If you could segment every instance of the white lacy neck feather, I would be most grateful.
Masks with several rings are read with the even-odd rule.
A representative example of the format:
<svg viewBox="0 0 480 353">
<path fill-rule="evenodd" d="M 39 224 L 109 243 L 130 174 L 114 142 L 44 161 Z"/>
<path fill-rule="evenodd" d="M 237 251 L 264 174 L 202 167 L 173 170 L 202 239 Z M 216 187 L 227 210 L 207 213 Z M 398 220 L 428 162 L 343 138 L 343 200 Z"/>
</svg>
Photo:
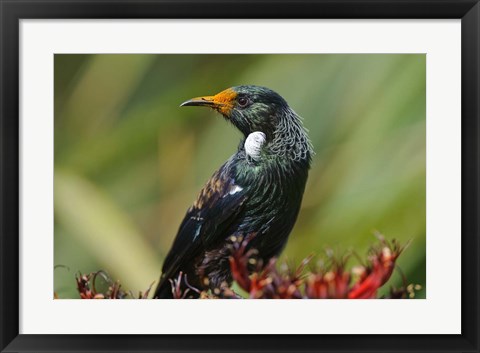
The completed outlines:
<svg viewBox="0 0 480 353">
<path fill-rule="evenodd" d="M 263 132 L 257 131 L 250 133 L 246 139 L 245 142 L 244 146 L 246 154 L 254 160 L 259 160 L 260 156 L 261 149 L 266 140 L 266 136 Z"/>
</svg>

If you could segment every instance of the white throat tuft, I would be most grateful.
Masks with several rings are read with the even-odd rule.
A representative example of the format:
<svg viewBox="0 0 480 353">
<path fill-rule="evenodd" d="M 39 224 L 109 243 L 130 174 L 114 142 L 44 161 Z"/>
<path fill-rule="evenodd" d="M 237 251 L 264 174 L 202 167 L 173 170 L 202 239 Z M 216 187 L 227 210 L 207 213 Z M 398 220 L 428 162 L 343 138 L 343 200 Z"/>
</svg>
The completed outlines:
<svg viewBox="0 0 480 353">
<path fill-rule="evenodd" d="M 261 149 L 266 140 L 266 136 L 263 132 L 257 131 L 250 133 L 246 139 L 245 142 L 244 146 L 246 154 L 254 160 L 259 160 L 260 156 Z"/>
</svg>

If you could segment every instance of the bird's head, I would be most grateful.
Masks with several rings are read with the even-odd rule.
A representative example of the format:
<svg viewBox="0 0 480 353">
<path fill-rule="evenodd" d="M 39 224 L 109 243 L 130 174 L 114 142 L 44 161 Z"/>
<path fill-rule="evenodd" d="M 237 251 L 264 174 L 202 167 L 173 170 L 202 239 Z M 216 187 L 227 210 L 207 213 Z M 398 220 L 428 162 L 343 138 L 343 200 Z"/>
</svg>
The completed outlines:
<svg viewBox="0 0 480 353">
<path fill-rule="evenodd" d="M 261 136 L 262 142 L 261 144 L 269 154 L 277 156 L 282 160 L 305 161 L 308 167 L 313 151 L 312 146 L 299 116 L 290 108 L 285 100 L 277 93 L 265 87 L 249 85 L 229 88 L 213 96 L 196 97 L 185 102 L 180 106 L 202 106 L 212 108 L 220 113 L 244 134 L 247 147 L 250 141 L 248 137 L 256 137 Z"/>
<path fill-rule="evenodd" d="M 219 112 L 242 132 L 246 136 L 255 131 L 261 131 L 269 137 L 272 136 L 280 120 L 280 116 L 289 108 L 287 102 L 277 93 L 265 87 L 250 85 L 229 88 L 215 95 L 193 98 L 181 104 L 181 106 L 200 106 L 209 107 Z"/>
</svg>

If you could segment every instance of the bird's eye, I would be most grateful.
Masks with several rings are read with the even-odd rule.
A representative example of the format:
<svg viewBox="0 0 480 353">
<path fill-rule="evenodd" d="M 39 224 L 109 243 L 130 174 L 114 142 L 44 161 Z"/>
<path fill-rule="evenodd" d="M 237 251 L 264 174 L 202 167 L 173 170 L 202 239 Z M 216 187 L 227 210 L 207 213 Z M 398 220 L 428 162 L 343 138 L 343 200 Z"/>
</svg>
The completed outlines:
<svg viewBox="0 0 480 353">
<path fill-rule="evenodd" d="M 247 97 L 243 96 L 242 96 L 238 98 L 238 105 L 241 107 L 246 107 L 248 105 L 249 101 Z"/>
</svg>

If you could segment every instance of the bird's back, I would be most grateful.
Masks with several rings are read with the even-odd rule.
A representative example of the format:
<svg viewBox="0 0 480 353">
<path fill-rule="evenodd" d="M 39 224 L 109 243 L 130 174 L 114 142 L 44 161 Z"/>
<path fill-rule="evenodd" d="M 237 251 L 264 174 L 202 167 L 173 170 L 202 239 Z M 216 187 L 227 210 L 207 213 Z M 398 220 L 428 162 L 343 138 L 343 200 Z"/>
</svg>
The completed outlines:
<svg viewBox="0 0 480 353">
<path fill-rule="evenodd" d="M 202 190 L 194 204 L 189 209 L 180 227 L 171 249 L 163 265 L 161 282 L 154 297 L 167 298 L 172 296 L 169 279 L 177 277 L 180 271 L 187 275 L 187 282 L 197 288 L 205 288 L 200 278 L 208 278 L 208 287 L 217 288 L 231 282 L 228 258 L 229 254 L 228 239 L 232 236 L 255 234 L 250 246 L 256 248 L 264 261 L 279 254 L 285 245 L 297 217 L 308 173 L 308 164 L 293 161 L 287 165 L 279 165 L 278 161 L 273 160 L 262 163 L 253 163 L 247 159 L 244 150 L 240 150 L 215 173 Z"/>
</svg>

